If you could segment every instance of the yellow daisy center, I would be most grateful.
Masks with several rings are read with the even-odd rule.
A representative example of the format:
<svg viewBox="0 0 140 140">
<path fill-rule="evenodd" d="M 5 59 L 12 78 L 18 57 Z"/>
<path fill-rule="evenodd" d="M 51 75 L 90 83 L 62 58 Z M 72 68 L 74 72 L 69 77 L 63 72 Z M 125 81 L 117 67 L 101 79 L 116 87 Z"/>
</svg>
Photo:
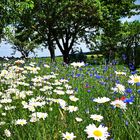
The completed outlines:
<svg viewBox="0 0 140 140">
<path fill-rule="evenodd" d="M 71 138 L 68 134 L 68 136 L 66 136 L 66 139 L 69 140 Z"/>
<path fill-rule="evenodd" d="M 139 78 L 135 77 L 134 80 L 135 83 L 138 83 L 140 81 Z"/>
<path fill-rule="evenodd" d="M 120 104 L 116 104 L 116 107 L 120 108 L 122 106 Z"/>
<path fill-rule="evenodd" d="M 96 130 L 92 133 L 97 137 L 101 137 L 103 134 L 100 130 Z"/>
</svg>

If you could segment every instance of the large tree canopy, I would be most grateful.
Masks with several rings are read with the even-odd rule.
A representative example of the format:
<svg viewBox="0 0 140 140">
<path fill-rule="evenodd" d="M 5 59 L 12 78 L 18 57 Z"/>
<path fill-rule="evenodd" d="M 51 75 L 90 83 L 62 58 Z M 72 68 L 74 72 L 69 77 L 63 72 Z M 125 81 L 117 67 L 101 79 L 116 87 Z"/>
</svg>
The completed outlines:
<svg viewBox="0 0 140 140">
<path fill-rule="evenodd" d="M 134 4 L 135 0 L 120 0 L 122 1 L 114 0 L 60 0 L 62 1 L 56 0 L 18 0 L 20 1 L 13 0 L 9 0 L 10 4 L 8 8 L 9 12 L 13 12 L 10 18 L 12 22 L 9 22 L 16 26 L 25 26 L 26 29 L 36 31 L 40 37 L 40 43 L 47 45 L 52 55 L 54 53 L 54 49 L 55 43 L 63 55 L 64 62 L 68 63 L 69 61 L 68 57 L 70 51 L 79 39 L 80 38 L 88 39 L 88 35 L 96 35 L 95 32 L 98 28 L 104 33 L 105 37 L 103 39 L 106 45 L 111 47 L 115 45 L 116 41 L 111 40 L 113 37 L 116 38 L 119 31 L 120 22 L 120 18 L 134 14 L 139 7 Z"/>
<path fill-rule="evenodd" d="M 135 9 L 136 8 L 134 2 L 134 0 L 124 1 L 124 0 L 117 2 L 119 1 L 105 0 L 90 0 L 76 1 L 70 0 L 72 1 L 64 0 L 60 1 L 56 0 L 43 0 L 39 2 L 35 2 L 35 8 L 38 9 L 35 19 L 36 19 L 38 24 L 37 27 L 40 32 L 44 31 L 47 35 L 48 43 L 51 37 L 51 41 L 55 41 L 57 45 L 62 53 L 63 54 L 64 62 L 68 63 L 68 55 L 74 44 L 77 42 L 78 38 L 80 38 L 84 37 L 87 33 L 89 31 L 91 36 L 95 31 L 96 30 L 92 30 L 98 27 L 101 27 L 107 37 L 106 39 L 110 43 L 110 38 L 111 38 L 118 32 L 116 26 L 120 25 L 119 24 L 119 19 L 124 16 L 129 15 L 131 14 L 131 10 Z M 116 44 L 112 42 L 113 43 L 109 46 Z M 46 26 L 41 26 L 44 25 Z"/>
<path fill-rule="evenodd" d="M 83 36 L 85 32 L 91 28 L 95 28 L 95 26 L 97 26 L 102 14 L 101 13 L 100 8 L 100 4 L 98 1 L 94 1 L 90 0 L 84 1 L 78 0 L 80 1 L 70 0 L 72 1 L 64 0 L 60 1 L 56 0 L 43 0 L 39 2 L 38 1 L 34 1 L 35 5 L 36 13 L 34 18 L 36 21 L 35 29 L 36 28 L 38 32 L 42 33 L 44 35 L 44 39 L 48 42 L 48 45 L 53 45 L 53 42 L 55 42 L 59 48 L 63 55 L 64 61 L 64 62 L 68 63 L 68 56 L 70 51 L 76 42 L 77 42 L 78 38 Z"/>
<path fill-rule="evenodd" d="M 31 27 L 33 23 L 32 20 L 32 13 L 33 5 L 32 1 L 27 0 L 23 1 L 17 1 L 19 2 L 12 0 L 14 1 L 9 1 L 9 3 L 7 3 L 7 9 L 10 9 L 6 12 L 9 13 L 9 26 L 5 28 L 5 39 L 11 44 L 12 44 L 13 53 L 14 55 L 16 51 L 19 51 L 24 58 L 28 56 L 30 52 L 34 52 L 34 50 L 40 42 L 38 42 L 38 39 L 39 37 Z"/>
<path fill-rule="evenodd" d="M 88 47 L 92 50 L 98 50 L 106 56 L 109 61 L 110 53 L 111 55 L 112 51 L 118 50 L 117 49 L 118 42 L 122 41 L 122 36 L 121 32 L 122 28 L 121 23 L 121 18 L 126 16 L 129 17 L 131 16 L 139 13 L 139 5 L 136 5 L 134 0 L 130 0 L 126 1 L 123 0 L 118 2 L 119 1 L 105 0 L 101 0 L 102 9 L 103 13 L 102 20 L 100 23 L 100 26 L 97 31 L 95 35 L 90 35 L 88 43 L 89 42 L 91 42 L 89 46 Z"/>
</svg>

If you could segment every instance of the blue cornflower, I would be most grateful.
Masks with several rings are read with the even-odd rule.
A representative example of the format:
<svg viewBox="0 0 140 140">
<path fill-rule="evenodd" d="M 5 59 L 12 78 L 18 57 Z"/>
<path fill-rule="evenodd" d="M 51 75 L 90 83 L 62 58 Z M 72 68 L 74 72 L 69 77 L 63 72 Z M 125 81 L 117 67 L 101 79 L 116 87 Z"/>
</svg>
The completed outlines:
<svg viewBox="0 0 140 140">
<path fill-rule="evenodd" d="M 139 89 L 137 91 L 140 95 L 140 89 Z"/>
<path fill-rule="evenodd" d="M 76 77 L 80 77 L 81 74 L 76 74 Z"/>
<path fill-rule="evenodd" d="M 62 77 L 61 80 L 64 80 L 64 77 Z"/>
<path fill-rule="evenodd" d="M 90 91 L 92 90 L 87 90 L 88 93 L 92 92 Z"/>
<path fill-rule="evenodd" d="M 90 68 L 88 68 L 87 71 L 90 71 Z"/>
<path fill-rule="evenodd" d="M 112 60 L 112 64 L 115 65 L 117 64 L 117 61 L 116 60 Z"/>
<path fill-rule="evenodd" d="M 103 72 L 105 72 L 109 69 L 108 68 L 106 65 L 103 70 Z"/>
<path fill-rule="evenodd" d="M 124 60 L 128 59 L 127 58 L 125 54 L 122 54 L 122 59 Z"/>
<path fill-rule="evenodd" d="M 78 92 L 78 88 L 77 87 L 74 89 L 77 93 Z"/>
<path fill-rule="evenodd" d="M 90 77 L 92 77 L 94 75 L 90 73 Z"/>
<path fill-rule="evenodd" d="M 96 60 L 93 61 L 96 65 L 97 61 Z"/>
<path fill-rule="evenodd" d="M 137 71 L 132 71 L 131 74 L 133 75 L 137 73 Z"/>
<path fill-rule="evenodd" d="M 89 87 L 89 85 L 90 84 L 86 83 L 86 87 Z"/>
<path fill-rule="evenodd" d="M 117 82 L 115 83 L 120 84 L 120 81 L 118 80 L 115 81 Z"/>
<path fill-rule="evenodd" d="M 140 82 L 139 82 L 135 84 L 138 86 L 140 86 Z"/>
<path fill-rule="evenodd" d="M 103 82 L 100 82 L 101 85 L 105 85 L 107 83 Z"/>
<path fill-rule="evenodd" d="M 133 70 L 135 70 L 135 66 L 131 63 L 129 63 L 129 69 L 132 70 L 131 74 L 135 73 L 133 74 L 135 74 L 136 71 Z"/>
<path fill-rule="evenodd" d="M 103 78 L 101 76 L 97 74 L 95 77 L 98 79 L 99 79 Z"/>
<path fill-rule="evenodd" d="M 126 126 L 128 126 L 129 122 L 128 124 L 128 121 L 125 121 Z"/>
<path fill-rule="evenodd" d="M 88 64 L 85 64 L 85 66 L 88 66 Z"/>
<path fill-rule="evenodd" d="M 124 91 L 127 93 L 132 93 L 133 90 L 130 88 L 128 88 Z"/>
<path fill-rule="evenodd" d="M 124 101 L 124 103 L 127 103 L 132 104 L 134 101 L 134 97 L 129 97 L 131 98 L 126 98 Z"/>
</svg>

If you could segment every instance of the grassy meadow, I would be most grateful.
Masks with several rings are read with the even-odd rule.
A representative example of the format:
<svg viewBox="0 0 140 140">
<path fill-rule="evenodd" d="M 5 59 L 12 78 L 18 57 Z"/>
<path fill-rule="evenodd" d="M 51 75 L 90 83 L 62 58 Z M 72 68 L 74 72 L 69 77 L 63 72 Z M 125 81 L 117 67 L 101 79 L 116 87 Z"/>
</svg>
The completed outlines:
<svg viewBox="0 0 140 140">
<path fill-rule="evenodd" d="M 93 65 L 81 63 L 73 63 L 69 65 L 63 65 L 62 63 L 52 64 L 44 58 L 45 59 L 30 59 L 26 61 L 20 60 L 14 61 L 6 60 L 1 62 L 0 69 L 0 127 L 1 129 L 0 140 L 64 140 L 62 139 L 71 140 L 85 140 L 89 139 L 102 140 L 139 140 L 140 138 L 140 84 L 140 79 L 139 72 L 130 72 L 128 68 L 122 65 Z"/>
</svg>

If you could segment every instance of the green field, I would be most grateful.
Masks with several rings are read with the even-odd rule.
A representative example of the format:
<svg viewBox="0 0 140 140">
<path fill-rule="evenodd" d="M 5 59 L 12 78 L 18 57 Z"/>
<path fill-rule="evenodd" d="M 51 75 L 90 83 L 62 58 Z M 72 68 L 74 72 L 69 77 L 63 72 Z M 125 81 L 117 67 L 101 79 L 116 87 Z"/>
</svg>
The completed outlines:
<svg viewBox="0 0 140 140">
<path fill-rule="evenodd" d="M 74 139 L 79 140 L 95 139 L 96 140 L 139 140 L 140 136 L 140 98 L 139 100 L 140 92 L 140 76 L 136 73 L 131 73 L 124 65 L 95 65 L 76 63 L 73 65 L 63 65 L 58 59 L 56 64 L 50 64 L 50 60 L 43 59 L 30 59 L 25 61 L 5 61 L 1 63 L 0 82 L 0 123 L 1 131 L 0 140 L 59 140 L 63 139 L 70 140 Z"/>
</svg>

